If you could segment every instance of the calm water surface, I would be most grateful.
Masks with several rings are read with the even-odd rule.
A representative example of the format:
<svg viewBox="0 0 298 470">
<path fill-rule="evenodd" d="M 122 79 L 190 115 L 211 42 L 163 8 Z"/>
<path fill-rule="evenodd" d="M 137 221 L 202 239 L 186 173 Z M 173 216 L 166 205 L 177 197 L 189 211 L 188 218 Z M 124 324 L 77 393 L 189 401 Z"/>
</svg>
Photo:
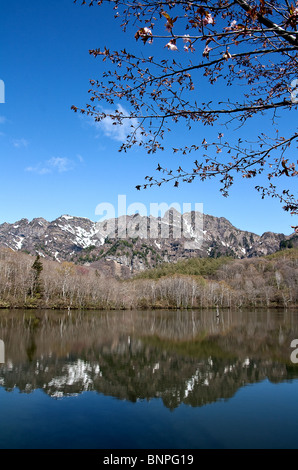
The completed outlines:
<svg viewBox="0 0 298 470">
<path fill-rule="evenodd" d="M 214 311 L 87 312 L 43 311 L 0 311 L 0 338 L 5 343 L 4 362 L 0 364 L 0 449 L 175 449 L 298 448 L 298 365 L 291 362 L 291 342 L 298 337 L 298 313 L 294 311 L 219 312 L 219 318 Z"/>
</svg>

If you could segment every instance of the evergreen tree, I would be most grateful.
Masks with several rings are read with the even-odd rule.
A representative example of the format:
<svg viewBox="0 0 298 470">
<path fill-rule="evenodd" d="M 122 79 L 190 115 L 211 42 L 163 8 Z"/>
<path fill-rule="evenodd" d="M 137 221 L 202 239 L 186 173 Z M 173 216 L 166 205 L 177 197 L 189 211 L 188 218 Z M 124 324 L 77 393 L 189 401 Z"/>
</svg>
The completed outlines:
<svg viewBox="0 0 298 470">
<path fill-rule="evenodd" d="M 40 256 L 38 253 L 32 267 L 33 273 L 33 283 L 31 295 L 38 297 L 40 297 L 42 293 L 41 273 L 43 269 L 43 266 L 41 261 L 40 260 Z"/>
</svg>

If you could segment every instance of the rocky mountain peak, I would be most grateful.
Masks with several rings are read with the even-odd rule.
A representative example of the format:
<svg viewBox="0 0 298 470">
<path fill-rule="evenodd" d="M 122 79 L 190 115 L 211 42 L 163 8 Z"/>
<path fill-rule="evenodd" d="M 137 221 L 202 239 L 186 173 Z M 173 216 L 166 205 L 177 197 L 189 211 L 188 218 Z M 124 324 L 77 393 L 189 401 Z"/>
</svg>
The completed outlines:
<svg viewBox="0 0 298 470">
<path fill-rule="evenodd" d="M 38 253 L 41 257 L 58 261 L 71 261 L 75 263 L 92 265 L 98 269 L 122 276 L 127 276 L 163 262 L 172 262 L 191 257 L 207 257 L 230 256 L 241 258 L 271 254 L 279 250 L 281 242 L 284 243 L 292 237 L 267 231 L 262 236 L 235 228 L 225 217 L 217 217 L 192 211 L 181 215 L 175 208 L 169 208 L 163 217 L 145 216 L 137 214 L 96 222 L 84 217 L 78 217 L 65 214 L 50 222 L 41 217 L 31 220 L 23 219 L 13 224 L 3 223 L 0 227 L 0 246 L 5 246 L 17 251 L 23 251 L 34 255 Z"/>
</svg>

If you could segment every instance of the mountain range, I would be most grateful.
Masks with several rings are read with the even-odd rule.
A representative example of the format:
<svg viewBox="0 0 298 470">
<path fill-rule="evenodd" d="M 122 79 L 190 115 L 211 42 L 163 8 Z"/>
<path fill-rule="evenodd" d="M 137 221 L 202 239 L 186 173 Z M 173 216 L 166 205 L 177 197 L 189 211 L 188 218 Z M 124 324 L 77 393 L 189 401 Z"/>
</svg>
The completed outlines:
<svg viewBox="0 0 298 470">
<path fill-rule="evenodd" d="M 181 213 L 171 208 L 162 217 L 144 216 L 138 214 L 122 216 L 118 218 L 94 222 L 87 218 L 63 215 L 52 221 L 48 221 L 43 218 L 22 219 L 12 224 L 4 223 L 0 225 L 0 245 L 16 251 L 24 252 L 60 262 L 72 262 L 92 266 L 114 276 L 127 277 L 163 262 L 173 262 L 192 257 L 208 257 L 231 256 L 237 258 L 246 258 L 271 254 L 279 250 L 282 244 L 297 243 L 297 236 L 270 232 L 266 232 L 260 235 L 234 227 L 226 218 L 213 216 L 197 212 Z"/>
</svg>

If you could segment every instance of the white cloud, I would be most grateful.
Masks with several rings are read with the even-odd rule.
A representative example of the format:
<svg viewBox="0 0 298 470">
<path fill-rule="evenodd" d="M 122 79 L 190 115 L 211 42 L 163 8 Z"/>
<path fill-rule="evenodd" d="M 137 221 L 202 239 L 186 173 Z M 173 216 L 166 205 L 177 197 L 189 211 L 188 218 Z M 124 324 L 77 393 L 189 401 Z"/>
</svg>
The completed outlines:
<svg viewBox="0 0 298 470">
<path fill-rule="evenodd" d="M 51 159 L 47 161 L 48 166 L 53 169 L 58 171 L 59 173 L 68 171 L 72 169 L 73 169 L 74 163 L 73 161 L 67 158 L 56 157 L 52 157 Z"/>
<path fill-rule="evenodd" d="M 80 163 L 83 163 L 84 161 L 83 157 L 79 154 L 76 155 L 76 156 Z"/>
<path fill-rule="evenodd" d="M 44 163 L 40 163 L 34 167 L 30 166 L 25 169 L 26 171 L 31 172 L 37 173 L 41 175 L 56 172 L 60 173 L 67 172 L 71 170 L 75 167 L 75 163 L 74 161 L 64 157 L 52 157 L 52 158 L 48 160 Z"/>
<path fill-rule="evenodd" d="M 137 118 L 127 118 L 123 119 L 122 124 L 116 124 L 114 120 L 108 116 L 99 122 L 94 121 L 93 120 L 91 124 L 101 132 L 96 137 L 100 137 L 101 133 L 110 138 L 119 142 L 125 142 L 127 135 L 130 135 L 136 129 L 136 136 L 137 140 L 140 136 L 140 133 L 138 129 L 139 125 L 139 122 Z M 129 113 L 119 103 L 118 110 L 120 115 L 129 116 Z M 102 110 L 106 114 L 115 114 L 112 110 Z"/>
<path fill-rule="evenodd" d="M 49 173 L 52 171 L 48 168 L 44 167 L 43 168 L 40 164 L 35 167 L 30 166 L 25 169 L 25 171 L 32 172 L 40 174 L 44 174 Z"/>
<path fill-rule="evenodd" d="M 27 147 L 29 143 L 26 139 L 22 138 L 20 139 L 14 139 L 13 138 L 12 143 L 15 148 Z"/>
<path fill-rule="evenodd" d="M 5 116 L 0 116 L 0 124 L 4 124 L 7 120 Z"/>
</svg>

